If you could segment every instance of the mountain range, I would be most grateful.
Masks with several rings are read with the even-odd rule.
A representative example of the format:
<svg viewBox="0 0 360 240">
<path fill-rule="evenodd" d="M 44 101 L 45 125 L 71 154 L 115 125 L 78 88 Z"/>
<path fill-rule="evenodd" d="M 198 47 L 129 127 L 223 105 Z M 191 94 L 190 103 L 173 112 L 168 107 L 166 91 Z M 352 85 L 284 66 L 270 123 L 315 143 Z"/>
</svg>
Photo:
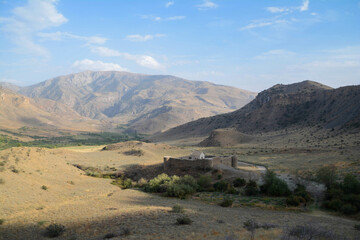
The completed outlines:
<svg viewBox="0 0 360 240">
<path fill-rule="evenodd" d="M 6 83 L 0 83 L 4 87 L 10 89 L 18 94 L 26 95 L 30 100 L 26 100 L 33 105 L 47 105 L 46 112 L 51 113 L 55 111 L 51 108 L 61 109 L 72 114 L 69 118 L 76 119 L 80 117 L 91 119 L 101 126 L 101 121 L 114 125 L 121 129 L 132 129 L 138 132 L 150 134 L 163 131 L 181 124 L 204 117 L 230 112 L 240 108 L 255 98 L 256 93 L 232 87 L 219 85 L 202 81 L 191 81 L 168 75 L 150 75 L 111 71 L 102 71 L 96 72 L 87 71 L 79 73 L 61 76 L 27 87 L 19 87 L 15 85 Z M 34 112 L 35 116 L 30 117 L 34 119 L 45 115 Z"/>
<path fill-rule="evenodd" d="M 153 139 L 159 141 L 180 139 L 211 136 L 208 141 L 221 135 L 231 136 L 235 139 L 242 139 L 251 137 L 252 134 L 268 132 L 294 127 L 306 128 L 315 126 L 330 130 L 360 128 L 360 86 L 350 86 L 334 89 L 316 82 L 310 81 L 303 81 L 303 82 L 287 85 L 278 84 L 270 88 L 259 93 L 255 99 L 240 109 L 232 112 L 215 116 L 204 118 L 181 125 L 154 136 Z M 220 131 L 217 129 L 226 129 L 226 131 Z"/>
</svg>

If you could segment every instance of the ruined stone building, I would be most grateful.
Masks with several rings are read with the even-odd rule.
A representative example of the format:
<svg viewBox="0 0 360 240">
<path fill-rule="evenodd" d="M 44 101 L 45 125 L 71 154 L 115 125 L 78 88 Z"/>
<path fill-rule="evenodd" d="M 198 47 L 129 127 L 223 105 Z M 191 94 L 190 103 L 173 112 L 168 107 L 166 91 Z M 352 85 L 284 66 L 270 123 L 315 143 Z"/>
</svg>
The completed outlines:
<svg viewBox="0 0 360 240">
<path fill-rule="evenodd" d="M 202 152 L 198 151 L 194 151 L 191 155 L 182 157 L 176 158 L 169 156 L 164 156 L 164 172 L 168 171 L 186 169 L 199 169 L 204 170 L 213 168 L 217 165 L 223 165 L 235 168 L 237 167 L 237 160 L 236 156 L 207 156 Z"/>
</svg>

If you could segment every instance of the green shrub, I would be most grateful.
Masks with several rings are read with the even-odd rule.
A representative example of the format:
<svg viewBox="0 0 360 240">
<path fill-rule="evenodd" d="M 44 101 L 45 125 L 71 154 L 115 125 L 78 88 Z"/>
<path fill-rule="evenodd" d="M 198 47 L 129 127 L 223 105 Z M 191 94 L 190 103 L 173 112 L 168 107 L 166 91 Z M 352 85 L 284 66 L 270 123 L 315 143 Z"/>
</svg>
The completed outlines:
<svg viewBox="0 0 360 240">
<path fill-rule="evenodd" d="M 231 207 L 233 204 L 233 200 L 226 198 L 219 204 L 219 205 L 223 207 Z"/>
<path fill-rule="evenodd" d="M 324 184 L 327 188 L 331 188 L 336 182 L 337 180 L 336 167 L 334 166 L 327 166 L 320 168 L 316 173 L 316 179 L 320 182 Z"/>
<path fill-rule="evenodd" d="M 242 178 L 238 178 L 233 181 L 233 186 L 236 187 L 242 187 L 246 185 L 246 180 Z"/>
<path fill-rule="evenodd" d="M 341 185 L 341 187 L 345 194 L 360 194 L 360 183 L 356 178 L 356 177 L 350 174 L 347 174 L 344 179 Z"/>
<path fill-rule="evenodd" d="M 181 183 L 172 183 L 174 184 L 170 184 L 167 188 L 166 195 L 170 197 L 177 197 L 183 199 L 184 199 L 188 196 L 195 193 L 196 191 L 196 189 L 189 185 Z"/>
<path fill-rule="evenodd" d="M 48 237 L 53 238 L 57 237 L 61 235 L 62 235 L 65 230 L 65 227 L 63 225 L 59 224 L 52 224 L 50 225 L 46 228 L 45 236 L 46 235 Z"/>
<path fill-rule="evenodd" d="M 184 213 L 185 211 L 184 207 L 180 205 L 177 204 L 172 207 L 172 212 L 177 213 Z"/>
<path fill-rule="evenodd" d="M 341 212 L 347 215 L 351 215 L 357 213 L 357 208 L 354 206 L 348 203 L 340 207 Z"/>
<path fill-rule="evenodd" d="M 0 219 L 0 225 L 1 225 L 6 221 L 4 219 Z"/>
<path fill-rule="evenodd" d="M 230 188 L 230 184 L 224 181 L 218 181 L 220 182 L 216 182 L 213 186 L 215 191 L 221 192 L 225 192 L 229 190 Z"/>
<path fill-rule="evenodd" d="M 46 190 L 48 189 L 48 187 L 44 185 L 41 187 L 41 189 Z"/>
<path fill-rule="evenodd" d="M 284 181 L 278 178 L 274 172 L 269 170 L 268 170 L 265 175 L 264 178 L 264 183 L 261 187 L 262 192 L 268 195 L 275 196 L 289 196 L 291 192 L 288 187 L 287 183 Z"/>
<path fill-rule="evenodd" d="M 148 183 L 148 181 L 146 179 L 142 178 L 137 182 L 136 186 L 140 188 L 141 188 L 145 187 Z"/>
<path fill-rule="evenodd" d="M 312 198 L 309 192 L 307 192 L 306 187 L 302 185 L 298 184 L 296 189 L 294 189 L 294 195 L 297 196 L 302 197 L 305 201 L 306 202 L 311 202 L 312 200 Z"/>
<path fill-rule="evenodd" d="M 198 185 L 196 180 L 191 176 L 189 175 L 185 175 L 184 177 L 174 180 L 175 183 L 178 183 L 188 185 L 196 190 L 197 188 L 198 190 Z"/>
<path fill-rule="evenodd" d="M 153 179 L 150 180 L 148 184 L 145 188 L 145 191 L 151 192 L 155 192 L 159 193 L 166 192 L 167 188 L 167 185 L 174 181 L 175 176 L 171 178 L 166 174 L 164 173 L 159 175 Z"/>
<path fill-rule="evenodd" d="M 176 219 L 178 220 L 176 220 L 178 225 L 188 225 L 192 223 L 192 220 L 188 217 L 184 216 L 182 217 Z"/>
<path fill-rule="evenodd" d="M 132 183 L 131 179 L 128 179 L 118 178 L 112 182 L 112 184 L 118 186 L 122 189 L 125 189 L 132 188 Z"/>
<path fill-rule="evenodd" d="M 323 203 L 323 207 L 336 211 L 339 211 L 341 208 L 343 204 L 343 203 L 340 199 L 334 198 L 335 199 L 328 200 Z"/>
<path fill-rule="evenodd" d="M 239 193 L 234 187 L 229 185 L 229 187 L 227 191 L 225 192 L 228 194 L 238 194 Z"/>
<path fill-rule="evenodd" d="M 247 196 L 251 196 L 256 195 L 259 193 L 259 189 L 257 184 L 256 181 L 250 180 L 249 181 L 246 185 L 245 188 L 245 193 Z"/>
<path fill-rule="evenodd" d="M 202 177 L 201 175 L 197 181 L 198 187 L 199 192 L 200 191 L 208 191 L 212 189 L 212 182 L 211 184 L 212 180 L 211 177 L 207 175 L 202 175 Z"/>
<path fill-rule="evenodd" d="M 288 198 L 287 196 L 286 203 L 288 206 L 298 206 L 302 203 L 305 203 L 305 199 L 300 196 L 290 195 Z"/>
</svg>

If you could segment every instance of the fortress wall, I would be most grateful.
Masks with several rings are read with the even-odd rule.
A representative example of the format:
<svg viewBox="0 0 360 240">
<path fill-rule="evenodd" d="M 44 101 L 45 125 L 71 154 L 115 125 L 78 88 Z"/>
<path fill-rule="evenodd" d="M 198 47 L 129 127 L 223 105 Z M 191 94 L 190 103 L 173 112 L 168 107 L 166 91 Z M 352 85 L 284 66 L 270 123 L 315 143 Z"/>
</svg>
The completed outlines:
<svg viewBox="0 0 360 240">
<path fill-rule="evenodd" d="M 168 157 L 164 157 L 164 170 L 166 171 L 172 169 L 178 169 L 197 168 L 205 169 L 208 168 L 212 168 L 213 164 L 211 159 L 203 159 L 191 160 L 174 158 Z"/>
</svg>

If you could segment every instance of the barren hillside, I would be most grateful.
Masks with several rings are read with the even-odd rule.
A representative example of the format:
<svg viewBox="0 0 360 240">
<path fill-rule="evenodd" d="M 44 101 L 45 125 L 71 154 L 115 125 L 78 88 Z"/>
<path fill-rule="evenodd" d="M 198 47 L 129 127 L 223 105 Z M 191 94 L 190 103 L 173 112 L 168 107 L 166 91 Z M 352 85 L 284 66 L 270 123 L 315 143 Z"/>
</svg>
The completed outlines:
<svg viewBox="0 0 360 240">
<path fill-rule="evenodd" d="M 360 86 L 351 86 L 333 89 L 315 82 L 305 81 L 304 82 L 287 85 L 277 85 L 262 92 L 251 102 L 239 110 L 229 113 L 201 119 L 176 127 L 154 137 L 157 140 L 167 140 L 203 136 L 209 135 L 213 130 L 223 128 L 233 128 L 240 132 L 248 134 L 274 131 L 296 126 L 299 127 L 311 127 L 316 126 L 327 129 L 348 129 L 359 128 L 360 124 Z"/>
<path fill-rule="evenodd" d="M 240 108 L 252 100 L 257 94 L 232 87 L 212 84 L 208 82 L 196 81 L 191 81 L 168 75 L 148 75 L 123 72 L 93 72 L 87 71 L 85 72 L 57 77 L 32 86 L 22 88 L 20 92 L 32 98 L 47 98 L 65 104 L 83 116 L 99 120 L 108 119 L 117 124 L 123 124 L 140 132 L 145 133 L 160 132 L 175 126 L 200 118 L 228 112 Z"/>
</svg>

